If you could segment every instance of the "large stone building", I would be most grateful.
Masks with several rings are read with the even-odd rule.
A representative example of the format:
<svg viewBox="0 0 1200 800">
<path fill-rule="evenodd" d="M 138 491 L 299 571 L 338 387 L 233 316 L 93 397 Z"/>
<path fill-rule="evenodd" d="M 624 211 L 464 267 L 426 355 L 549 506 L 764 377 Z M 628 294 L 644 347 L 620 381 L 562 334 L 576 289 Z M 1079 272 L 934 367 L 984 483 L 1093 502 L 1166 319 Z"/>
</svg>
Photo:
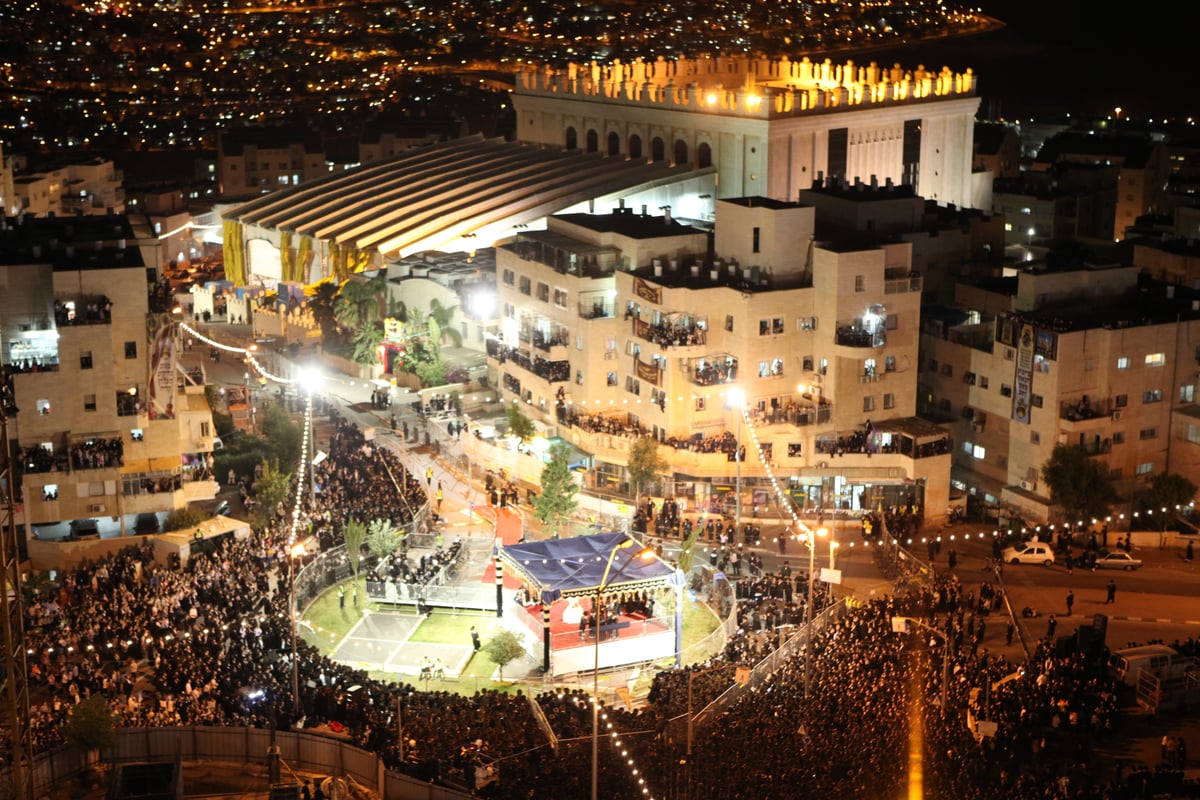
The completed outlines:
<svg viewBox="0 0 1200 800">
<path fill-rule="evenodd" d="M 629 448 L 638 435 L 651 435 L 664 444 L 670 492 L 701 507 L 718 508 L 734 484 L 733 461 L 739 443 L 750 450 L 743 464 L 746 509 L 769 501 L 770 474 L 782 478 L 801 506 L 858 509 L 915 502 L 937 508 L 947 501 L 950 441 L 945 431 L 915 417 L 917 352 L 922 282 L 912 269 L 910 244 L 895 237 L 857 233 L 826 239 L 816 229 L 814 207 L 758 197 L 718 200 L 714 234 L 630 207 L 596 215 L 574 214 L 551 218 L 546 231 L 524 233 L 497 248 L 502 333 L 489 349 L 504 397 L 524 403 L 529 413 L 583 453 L 597 486 L 625 483 Z M 744 402 L 754 434 L 739 422 Z"/>
<path fill-rule="evenodd" d="M 1056 444 L 1077 446 L 1104 463 L 1119 493 L 1127 499 L 1156 474 L 1169 471 L 1200 480 L 1200 410 L 1195 397 L 1200 378 L 1200 293 L 1140 276 L 1135 267 L 1113 266 L 1060 270 L 1031 268 L 1013 276 L 960 285 L 956 306 L 928 312 L 923 323 L 919 412 L 949 424 L 955 439 L 953 483 L 979 512 L 993 515 L 1008 507 L 1028 518 L 1043 520 L 1052 517 L 1049 493 L 1040 472 Z"/>
<path fill-rule="evenodd" d="M 211 414 L 200 382 L 176 371 L 170 316 L 150 314 L 148 283 L 157 273 L 158 243 L 148 222 L 139 216 L 107 215 L 64 219 L 5 218 L 0 229 L 0 340 L 10 436 L 13 442 L 20 503 L 18 519 L 31 532 L 61 528 L 60 534 L 90 535 L 103 518 L 121 533 L 131 531 L 139 515 L 164 513 L 194 500 L 215 497 L 209 459 L 214 439 Z"/>
<path fill-rule="evenodd" d="M 765 196 L 790 202 L 821 178 L 910 185 L 921 196 L 939 203 L 985 208 L 991 176 L 972 172 L 974 117 L 979 104 L 973 74 L 883 67 L 876 64 L 756 60 L 741 56 L 694 59 L 531 68 L 518 74 L 514 100 L 519 140 L 625 158 L 716 167 L 718 197 Z"/>
</svg>

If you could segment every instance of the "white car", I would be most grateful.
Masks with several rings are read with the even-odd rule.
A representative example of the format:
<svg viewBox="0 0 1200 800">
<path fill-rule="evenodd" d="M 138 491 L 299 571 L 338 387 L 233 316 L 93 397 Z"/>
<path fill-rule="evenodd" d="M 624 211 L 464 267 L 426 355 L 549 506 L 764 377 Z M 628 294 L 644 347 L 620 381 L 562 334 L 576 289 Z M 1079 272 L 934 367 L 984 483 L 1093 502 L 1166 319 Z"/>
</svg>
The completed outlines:
<svg viewBox="0 0 1200 800">
<path fill-rule="evenodd" d="M 1030 542 L 1023 545 L 1007 547 L 1002 554 L 1003 562 L 1013 564 L 1031 563 L 1049 566 L 1056 562 L 1054 553 L 1049 544 L 1041 542 Z"/>
<path fill-rule="evenodd" d="M 1121 569 L 1127 571 L 1131 571 L 1142 566 L 1142 560 L 1133 557 L 1128 553 L 1121 551 L 1112 551 L 1104 553 L 1097 557 L 1095 564 L 1096 568 L 1117 569 Z"/>
</svg>

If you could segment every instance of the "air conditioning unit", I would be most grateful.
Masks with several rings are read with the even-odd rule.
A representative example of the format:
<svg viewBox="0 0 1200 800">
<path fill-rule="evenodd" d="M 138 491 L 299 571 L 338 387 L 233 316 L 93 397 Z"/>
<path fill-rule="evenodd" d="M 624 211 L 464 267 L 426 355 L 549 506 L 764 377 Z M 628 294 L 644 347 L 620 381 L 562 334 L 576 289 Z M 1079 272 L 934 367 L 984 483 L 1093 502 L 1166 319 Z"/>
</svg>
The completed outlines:
<svg viewBox="0 0 1200 800">
<path fill-rule="evenodd" d="M 823 376 L 819 373 L 813 373 L 812 378 L 812 383 L 816 385 L 822 384 L 823 380 Z"/>
<path fill-rule="evenodd" d="M 88 509 L 89 513 L 96 514 L 101 514 L 105 512 L 105 508 L 104 504 L 89 504 Z"/>
<path fill-rule="evenodd" d="M 1022 489 L 1031 492 L 1036 490 L 1036 483 L 1032 481 L 1026 480 L 1021 480 L 1020 485 Z"/>
<path fill-rule="evenodd" d="M 1121 420 L 1122 415 L 1122 411 L 1116 410 L 1112 412 L 1112 420 L 1117 421 Z"/>
</svg>

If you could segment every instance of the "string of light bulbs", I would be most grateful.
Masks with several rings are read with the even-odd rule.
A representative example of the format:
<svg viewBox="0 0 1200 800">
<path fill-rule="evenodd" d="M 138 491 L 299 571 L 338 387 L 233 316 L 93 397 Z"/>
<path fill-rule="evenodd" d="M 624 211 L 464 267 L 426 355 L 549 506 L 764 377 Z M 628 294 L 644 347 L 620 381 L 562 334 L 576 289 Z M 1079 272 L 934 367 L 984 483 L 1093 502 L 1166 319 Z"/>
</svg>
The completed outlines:
<svg viewBox="0 0 1200 800">
<path fill-rule="evenodd" d="M 252 349 L 225 344 L 215 340 L 201 333 L 184 322 L 179 321 L 179 327 L 209 347 L 241 356 L 245 361 L 259 376 L 272 382 L 284 385 L 295 385 L 299 383 L 300 379 L 291 379 L 271 373 L 259 362 Z"/>
<path fill-rule="evenodd" d="M 644 775 L 639 769 L 630 753 L 621 740 L 620 735 L 616 730 L 612 722 L 608 718 L 607 713 L 601 705 L 600 716 L 609 732 L 608 736 L 613 747 L 618 751 L 630 770 L 631 779 L 636 782 L 644 798 L 648 800 L 654 800 L 654 796 L 650 793 L 650 789 L 647 785 Z M 593 698 L 593 702 L 598 702 L 598 698 Z"/>
</svg>

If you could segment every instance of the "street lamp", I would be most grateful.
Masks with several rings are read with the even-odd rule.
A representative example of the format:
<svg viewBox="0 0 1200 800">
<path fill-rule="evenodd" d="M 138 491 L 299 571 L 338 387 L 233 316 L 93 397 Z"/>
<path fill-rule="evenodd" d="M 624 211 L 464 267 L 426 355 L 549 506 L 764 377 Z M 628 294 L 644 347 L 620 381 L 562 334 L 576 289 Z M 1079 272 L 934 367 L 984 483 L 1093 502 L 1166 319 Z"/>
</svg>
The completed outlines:
<svg viewBox="0 0 1200 800">
<path fill-rule="evenodd" d="M 289 610 L 291 633 L 291 671 L 293 710 L 296 715 L 300 715 L 301 709 L 299 686 L 299 675 L 297 651 L 297 597 L 295 581 L 295 560 L 306 552 L 303 544 L 297 543 L 289 550 L 289 581 L 290 587 Z"/>
<path fill-rule="evenodd" d="M 812 640 L 812 631 L 811 624 L 813 620 L 814 602 L 816 541 L 814 537 L 828 535 L 828 530 L 822 527 L 814 531 L 808 529 L 806 542 L 809 548 L 808 595 L 806 630 L 804 692 L 805 700 L 810 696 Z M 831 542 L 830 558 L 832 567 L 834 546 Z"/>
<path fill-rule="evenodd" d="M 742 428 L 745 397 L 744 393 L 740 388 L 734 387 L 729 392 L 729 399 L 736 411 L 738 420 L 735 455 L 736 467 L 735 490 L 735 512 L 734 535 L 731 540 L 737 536 L 741 527 L 742 491 Z"/>
<path fill-rule="evenodd" d="M 636 540 L 627 537 L 611 548 L 602 577 L 596 587 L 595 601 L 593 607 L 594 631 L 595 640 L 594 649 L 593 703 L 591 796 L 592 800 L 599 800 L 598 790 L 599 716 L 599 690 L 598 686 L 601 625 L 599 613 L 602 593 L 609 586 L 609 577 L 617 551 L 628 549 L 639 544 Z M 637 560 L 646 558 L 654 554 L 651 548 L 641 547 L 611 576 L 614 581 L 632 564 Z"/>
</svg>

